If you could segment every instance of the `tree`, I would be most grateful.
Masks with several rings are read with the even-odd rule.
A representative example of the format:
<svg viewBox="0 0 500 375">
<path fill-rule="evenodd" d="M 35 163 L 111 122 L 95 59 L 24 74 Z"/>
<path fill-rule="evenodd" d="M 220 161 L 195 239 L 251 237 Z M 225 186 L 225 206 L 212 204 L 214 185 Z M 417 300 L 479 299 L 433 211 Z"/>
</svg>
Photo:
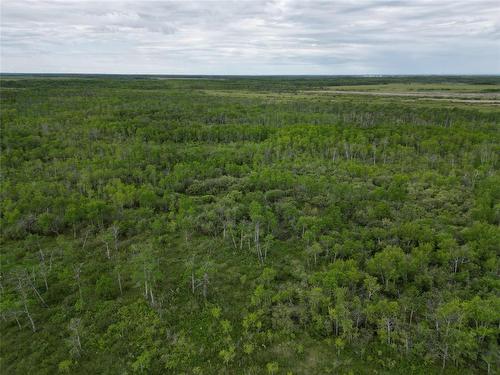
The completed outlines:
<svg viewBox="0 0 500 375">
<path fill-rule="evenodd" d="M 314 242 L 313 244 L 307 247 L 307 253 L 311 255 L 313 257 L 314 261 L 314 265 L 317 265 L 317 256 L 323 252 L 323 250 L 321 246 L 318 242 Z"/>
<path fill-rule="evenodd" d="M 378 253 L 366 263 L 368 271 L 374 275 L 379 275 L 387 290 L 390 284 L 396 282 L 403 274 L 406 268 L 405 259 L 405 255 L 401 248 L 393 246 L 388 246 Z"/>
<path fill-rule="evenodd" d="M 151 306 L 156 306 L 155 291 L 157 282 L 159 281 L 162 275 L 160 269 L 157 251 L 152 243 L 149 242 L 141 246 L 133 246 L 135 270 L 134 275 L 135 280 L 140 284 L 142 284 L 144 297 L 148 300 Z"/>
<path fill-rule="evenodd" d="M 376 278 L 372 276 L 368 275 L 366 275 L 364 281 L 364 286 L 367 293 L 367 298 L 370 300 L 372 297 L 377 295 L 377 293 L 381 290 L 381 286 L 378 283 Z"/>
<path fill-rule="evenodd" d="M 350 341 L 353 337 L 353 322 L 350 316 L 350 313 L 346 298 L 347 296 L 347 288 L 337 288 L 335 291 L 335 299 L 334 306 L 328 308 L 328 312 L 330 317 L 334 322 L 334 332 L 335 336 L 339 336 Z M 340 330 L 342 330 L 342 334 L 340 336 Z"/>
<path fill-rule="evenodd" d="M 386 299 L 382 299 L 377 302 L 371 304 L 367 306 L 367 314 L 369 321 L 377 325 L 377 332 L 381 340 L 386 342 L 389 346 L 392 342 L 392 334 L 395 328 L 397 316 L 399 309 L 398 302 L 394 301 L 390 301 Z"/>
<path fill-rule="evenodd" d="M 442 360 L 442 368 L 444 369 L 448 360 L 450 359 L 458 362 L 462 356 L 468 356 L 474 345 L 474 340 L 468 331 L 462 329 L 464 322 L 465 314 L 463 302 L 457 299 L 454 299 L 439 306 L 436 311 L 436 328 L 438 335 L 438 348 L 440 356 Z"/>
<path fill-rule="evenodd" d="M 265 262 L 264 255 L 262 251 L 260 238 L 261 236 L 261 226 L 264 220 L 264 215 L 263 208 L 258 202 L 254 201 L 250 203 L 250 208 L 249 208 L 251 220 L 254 226 L 254 240 L 255 250 L 258 256 L 259 261 L 262 265 Z"/>
<path fill-rule="evenodd" d="M 467 246 L 459 246 L 455 239 L 448 235 L 443 235 L 439 242 L 439 249 L 437 255 L 438 259 L 444 264 L 449 265 L 453 273 L 457 273 L 459 270 L 459 266 L 467 262 L 467 255 L 468 251 Z"/>
<path fill-rule="evenodd" d="M 22 306 L 23 306 L 24 312 L 28 318 L 30 322 L 31 326 L 33 332 L 36 332 L 36 327 L 29 308 L 30 301 L 28 295 L 27 287 L 26 275 L 22 273 L 17 273 L 16 278 L 17 276 L 17 291 L 20 297 Z"/>
<path fill-rule="evenodd" d="M 193 200 L 189 197 L 182 196 L 178 202 L 179 207 L 177 216 L 176 216 L 179 227 L 184 231 L 184 235 L 186 243 L 188 242 L 190 236 L 193 229 L 193 225 L 196 212 L 195 206 Z"/>
<path fill-rule="evenodd" d="M 186 263 L 186 272 L 190 280 L 190 288 L 193 295 L 194 295 L 197 288 L 201 288 L 201 293 L 205 301 L 208 297 L 210 281 L 216 270 L 216 266 L 213 262 L 209 260 L 205 260 L 196 264 L 194 256 L 192 256 Z"/>
<path fill-rule="evenodd" d="M 82 349 L 81 341 L 80 337 L 82 329 L 82 322 L 80 318 L 72 318 L 69 323 L 68 328 L 70 332 L 70 336 L 68 340 L 68 343 L 70 347 L 70 353 L 74 356 L 78 357 L 81 355 Z"/>
</svg>

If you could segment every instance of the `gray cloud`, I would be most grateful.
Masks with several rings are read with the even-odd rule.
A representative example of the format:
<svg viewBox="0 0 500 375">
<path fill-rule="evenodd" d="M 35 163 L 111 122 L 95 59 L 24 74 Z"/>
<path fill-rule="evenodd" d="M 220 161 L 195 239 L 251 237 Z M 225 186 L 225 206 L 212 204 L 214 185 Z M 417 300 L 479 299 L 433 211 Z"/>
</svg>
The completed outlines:
<svg viewBox="0 0 500 375">
<path fill-rule="evenodd" d="M 154 73 L 175 74 L 384 74 L 430 73 L 437 74 L 484 73 L 500 74 L 500 3 L 496 1 L 426 0 L 288 1 L 284 0 L 220 1 L 52 1 L 4 0 L 1 4 L 1 53 L 0 70 L 6 72 Z"/>
</svg>

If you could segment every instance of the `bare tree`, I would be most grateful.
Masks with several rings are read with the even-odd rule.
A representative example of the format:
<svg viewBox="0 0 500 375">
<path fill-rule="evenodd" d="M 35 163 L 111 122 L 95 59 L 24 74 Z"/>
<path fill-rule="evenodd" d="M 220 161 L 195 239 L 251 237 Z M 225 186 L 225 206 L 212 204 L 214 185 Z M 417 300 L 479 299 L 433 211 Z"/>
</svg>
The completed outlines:
<svg viewBox="0 0 500 375">
<path fill-rule="evenodd" d="M 18 273 L 17 276 L 17 286 L 16 288 L 21 298 L 21 302 L 23 306 L 24 310 L 24 312 L 28 318 L 30 322 L 31 326 L 33 332 L 36 332 L 36 327 L 28 306 L 29 302 L 27 290 L 27 283 L 22 273 Z"/>
<path fill-rule="evenodd" d="M 113 224 L 110 228 L 112 236 L 114 240 L 114 247 L 115 253 L 118 249 L 118 243 L 119 231 L 119 227 L 115 224 Z"/>
<path fill-rule="evenodd" d="M 37 297 L 44 307 L 47 307 L 47 305 L 45 301 L 36 287 L 35 282 L 36 280 L 34 275 L 29 275 L 26 271 L 25 274 L 25 278 L 29 286 L 33 291 Z"/>
<path fill-rule="evenodd" d="M 70 351 L 76 356 L 80 356 L 82 349 L 81 341 L 80 337 L 82 328 L 82 322 L 80 318 L 72 318 L 69 323 L 68 328 L 70 332 L 70 337 L 68 341 L 71 347 Z"/>
</svg>

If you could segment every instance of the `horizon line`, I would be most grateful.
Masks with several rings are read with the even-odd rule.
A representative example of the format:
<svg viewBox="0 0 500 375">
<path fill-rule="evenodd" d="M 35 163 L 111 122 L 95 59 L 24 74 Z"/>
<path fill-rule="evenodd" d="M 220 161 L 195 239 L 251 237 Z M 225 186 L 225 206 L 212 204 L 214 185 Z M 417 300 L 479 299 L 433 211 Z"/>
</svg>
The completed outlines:
<svg viewBox="0 0 500 375">
<path fill-rule="evenodd" d="M 19 75 L 48 76 L 147 76 L 184 77 L 374 77 L 405 77 L 428 76 L 450 76 L 454 77 L 465 76 L 487 76 L 500 77 L 500 73 L 404 73 L 383 73 L 349 74 L 207 74 L 185 73 L 100 73 L 87 73 L 73 72 L 69 73 L 57 72 L 46 72 L 42 73 L 38 72 L 0 72 L 0 76 L 5 75 Z"/>
</svg>

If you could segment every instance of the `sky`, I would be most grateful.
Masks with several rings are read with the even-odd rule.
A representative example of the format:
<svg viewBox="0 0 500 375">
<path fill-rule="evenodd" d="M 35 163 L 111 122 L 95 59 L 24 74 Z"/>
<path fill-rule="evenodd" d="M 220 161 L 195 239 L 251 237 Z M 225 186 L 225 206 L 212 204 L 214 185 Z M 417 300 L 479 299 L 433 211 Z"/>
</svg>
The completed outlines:
<svg viewBox="0 0 500 375">
<path fill-rule="evenodd" d="M 68 0 L 52 1 L 2 0 L 0 11 L 0 72 L 69 73 L 250 75 L 315 74 L 339 75 L 350 74 L 500 74 L 500 1 L 480 0 L 373 0 L 289 1 L 285 0 L 217 1 L 72 1 Z"/>
</svg>

